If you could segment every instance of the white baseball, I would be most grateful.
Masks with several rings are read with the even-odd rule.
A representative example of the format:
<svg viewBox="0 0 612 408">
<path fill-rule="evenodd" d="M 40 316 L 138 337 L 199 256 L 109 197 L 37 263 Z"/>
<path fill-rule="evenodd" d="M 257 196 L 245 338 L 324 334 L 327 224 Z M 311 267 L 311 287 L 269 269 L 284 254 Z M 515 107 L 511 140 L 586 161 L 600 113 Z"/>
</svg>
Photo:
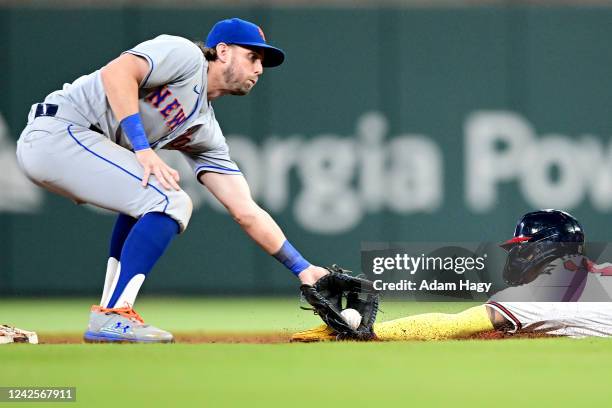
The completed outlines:
<svg viewBox="0 0 612 408">
<path fill-rule="evenodd" d="M 354 330 L 358 328 L 361 323 L 362 319 L 362 317 L 360 313 L 356 310 L 351 308 L 347 308 L 342 311 L 341 314 L 349 326 L 350 327 Z"/>
</svg>

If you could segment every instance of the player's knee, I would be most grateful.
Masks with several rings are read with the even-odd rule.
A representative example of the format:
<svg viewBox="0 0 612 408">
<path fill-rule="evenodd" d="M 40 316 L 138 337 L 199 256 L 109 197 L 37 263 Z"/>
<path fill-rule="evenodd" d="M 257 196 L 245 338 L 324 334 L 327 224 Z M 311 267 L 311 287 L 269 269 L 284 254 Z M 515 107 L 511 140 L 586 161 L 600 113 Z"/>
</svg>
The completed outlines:
<svg viewBox="0 0 612 408">
<path fill-rule="evenodd" d="M 174 219 L 179 225 L 182 233 L 187 227 L 191 217 L 193 209 L 193 204 L 191 198 L 182 190 L 173 193 L 169 200 L 168 208 L 166 209 L 166 213 Z"/>
</svg>

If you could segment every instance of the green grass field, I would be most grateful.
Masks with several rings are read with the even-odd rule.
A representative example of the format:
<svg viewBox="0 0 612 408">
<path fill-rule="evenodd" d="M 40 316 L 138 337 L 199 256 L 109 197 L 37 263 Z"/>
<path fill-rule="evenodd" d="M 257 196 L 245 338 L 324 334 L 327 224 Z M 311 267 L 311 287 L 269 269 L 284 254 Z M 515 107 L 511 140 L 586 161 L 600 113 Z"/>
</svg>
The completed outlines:
<svg viewBox="0 0 612 408">
<path fill-rule="evenodd" d="M 51 406 L 116 407 L 240 407 L 245 406 L 264 407 L 288 406 L 292 407 L 483 406 L 551 405 L 568 406 L 583 404 L 606 406 L 611 396 L 605 383 L 612 361 L 612 342 L 604 339 L 518 339 L 495 341 L 478 340 L 434 342 L 287 344 L 176 344 L 163 345 L 13 344 L 0 347 L 0 386 L 77 386 L 77 403 L 55 403 Z M 177 332 L 232 333 L 252 333 L 288 332 L 316 325 L 319 318 L 298 309 L 296 299 L 142 299 L 137 309 L 149 323 Z M 38 331 L 43 342 L 46 334 L 80 334 L 86 325 L 88 302 L 81 300 L 25 300 L 0 300 L 0 321 Z M 466 304 L 429 304 L 383 303 L 383 320 L 425 311 L 455 311 L 465 308 Z M 18 407 L 41 406 L 45 403 L 17 403 Z M 0 402 L 0 408 L 12 405 Z"/>
</svg>

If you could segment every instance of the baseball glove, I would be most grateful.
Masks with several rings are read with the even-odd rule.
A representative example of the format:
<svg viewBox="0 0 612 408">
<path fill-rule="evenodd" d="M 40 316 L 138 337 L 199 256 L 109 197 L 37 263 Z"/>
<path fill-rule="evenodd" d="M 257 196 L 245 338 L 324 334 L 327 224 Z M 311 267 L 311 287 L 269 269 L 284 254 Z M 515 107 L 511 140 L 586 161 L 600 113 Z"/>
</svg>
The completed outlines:
<svg viewBox="0 0 612 408">
<path fill-rule="evenodd" d="M 303 297 L 312 307 L 313 311 L 320 316 L 323 321 L 337 333 L 337 338 L 341 340 L 370 340 L 374 338 L 373 326 L 378 310 L 379 295 L 375 290 L 371 281 L 349 275 L 347 271 L 335 265 L 326 268 L 330 273 L 321 278 L 313 285 L 301 285 L 300 289 Z M 362 315 L 362 321 L 357 329 L 352 329 L 341 315 L 343 308 L 343 301 L 345 301 L 345 308 L 351 308 L 357 310 Z"/>
</svg>

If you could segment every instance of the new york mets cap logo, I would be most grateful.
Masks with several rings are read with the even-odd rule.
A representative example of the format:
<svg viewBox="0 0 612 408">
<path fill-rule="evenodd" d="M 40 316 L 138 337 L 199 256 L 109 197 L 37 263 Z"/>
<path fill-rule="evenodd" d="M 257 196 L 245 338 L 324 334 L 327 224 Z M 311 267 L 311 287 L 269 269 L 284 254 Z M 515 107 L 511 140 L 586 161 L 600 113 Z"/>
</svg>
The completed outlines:
<svg viewBox="0 0 612 408">
<path fill-rule="evenodd" d="M 266 39 L 263 31 L 258 25 L 257 28 L 261 37 L 265 42 L 266 40 Z"/>
</svg>

